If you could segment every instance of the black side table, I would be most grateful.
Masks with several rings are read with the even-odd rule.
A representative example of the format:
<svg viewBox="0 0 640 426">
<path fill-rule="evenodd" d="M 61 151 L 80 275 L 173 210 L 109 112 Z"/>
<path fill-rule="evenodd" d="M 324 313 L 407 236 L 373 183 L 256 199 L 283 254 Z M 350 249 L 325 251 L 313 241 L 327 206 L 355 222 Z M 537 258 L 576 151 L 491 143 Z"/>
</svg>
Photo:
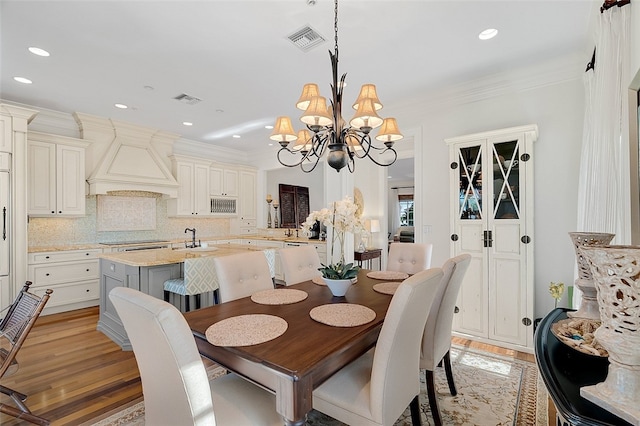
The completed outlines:
<svg viewBox="0 0 640 426">
<path fill-rule="evenodd" d="M 580 396 L 580 387 L 596 384 L 604 381 L 607 375 L 609 360 L 605 358 L 584 354 L 567 346 L 556 338 L 551 331 L 551 325 L 559 320 L 567 318 L 566 312 L 571 310 L 561 308 L 556 308 L 547 315 L 541 322 L 536 331 L 535 338 L 535 354 L 538 367 L 546 387 L 558 413 L 557 426 L 574 425 L 603 426 L 601 425 L 624 426 L 631 424 L 604 409 Z"/>
<path fill-rule="evenodd" d="M 382 269 L 381 268 L 381 253 L 382 249 L 367 249 L 363 252 L 354 252 L 354 258 L 362 268 L 363 262 L 367 262 L 367 269 L 372 269 L 372 259 L 378 259 L 378 270 Z"/>
</svg>

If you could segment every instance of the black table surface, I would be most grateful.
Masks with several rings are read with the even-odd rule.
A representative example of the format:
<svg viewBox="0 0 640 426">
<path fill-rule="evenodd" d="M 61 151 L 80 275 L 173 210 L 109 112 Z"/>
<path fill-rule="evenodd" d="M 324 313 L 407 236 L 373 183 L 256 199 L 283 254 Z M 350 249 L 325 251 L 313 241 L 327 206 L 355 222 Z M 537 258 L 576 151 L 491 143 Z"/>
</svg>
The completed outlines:
<svg viewBox="0 0 640 426">
<path fill-rule="evenodd" d="M 601 407 L 580 396 L 580 387 L 596 384 L 604 381 L 607 375 L 609 362 L 606 357 L 599 357 L 582 353 L 562 343 L 551 331 L 551 325 L 560 320 L 567 318 L 567 312 L 572 310 L 561 308 L 556 308 L 545 317 L 537 328 L 535 338 L 535 354 L 538 367 L 550 396 L 560 415 L 572 425 L 583 425 L 594 426 L 609 425 L 622 426 L 630 424 Z"/>
</svg>

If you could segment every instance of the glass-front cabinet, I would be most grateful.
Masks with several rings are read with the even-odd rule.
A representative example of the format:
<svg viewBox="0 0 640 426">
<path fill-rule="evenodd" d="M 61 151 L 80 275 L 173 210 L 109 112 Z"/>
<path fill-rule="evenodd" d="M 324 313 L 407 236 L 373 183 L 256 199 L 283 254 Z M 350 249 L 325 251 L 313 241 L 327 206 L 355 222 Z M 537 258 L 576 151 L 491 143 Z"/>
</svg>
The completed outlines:
<svg viewBox="0 0 640 426">
<path fill-rule="evenodd" d="M 472 261 L 459 294 L 453 330 L 461 334 L 513 345 L 517 347 L 532 347 L 533 285 L 533 201 L 532 178 L 533 168 L 532 153 L 533 143 L 537 138 L 537 126 L 531 125 L 457 137 L 445 140 L 450 149 L 451 221 L 451 255 L 466 253 L 472 254 Z"/>
</svg>

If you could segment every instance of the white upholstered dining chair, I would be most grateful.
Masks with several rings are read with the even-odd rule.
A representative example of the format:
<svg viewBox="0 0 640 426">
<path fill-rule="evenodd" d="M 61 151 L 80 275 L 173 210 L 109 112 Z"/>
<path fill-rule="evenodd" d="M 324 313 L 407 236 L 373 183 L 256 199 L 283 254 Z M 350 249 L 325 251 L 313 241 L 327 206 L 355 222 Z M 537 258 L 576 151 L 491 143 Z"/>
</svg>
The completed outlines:
<svg viewBox="0 0 640 426">
<path fill-rule="evenodd" d="M 375 348 L 341 369 L 313 391 L 313 408 L 349 425 L 392 425 L 410 404 L 414 426 L 420 424 L 419 403 L 420 384 L 418 375 L 421 339 L 429 310 L 442 282 L 443 273 L 439 267 L 419 272 L 401 283 L 392 298 Z"/>
<path fill-rule="evenodd" d="M 183 315 L 171 304 L 129 288 L 117 287 L 110 292 L 109 297 L 121 319 L 132 345 L 142 382 L 145 411 L 145 424 L 153 425 L 283 425 L 283 418 L 276 413 L 275 396 L 232 373 L 209 381 L 192 333 Z"/>
<path fill-rule="evenodd" d="M 190 311 L 190 296 L 195 296 L 196 309 L 200 308 L 201 301 L 200 300 L 201 294 L 214 291 L 218 288 L 214 266 L 213 262 L 211 257 L 204 256 L 204 257 L 185 258 L 183 266 L 183 277 L 175 279 L 170 279 L 164 282 L 164 300 L 168 302 L 170 293 L 179 295 L 185 297 L 185 311 Z"/>
<path fill-rule="evenodd" d="M 410 274 L 414 274 L 420 271 L 430 269 L 433 244 L 418 243 L 390 243 L 386 270 L 393 271 L 404 272 Z"/>
<path fill-rule="evenodd" d="M 310 280 L 317 276 L 322 276 L 319 270 L 321 263 L 319 256 L 315 247 L 311 245 L 303 245 L 303 246 L 284 248 L 279 250 L 281 264 L 285 282 L 287 286 Z"/>
<path fill-rule="evenodd" d="M 434 379 L 434 372 L 436 367 L 442 361 L 445 371 L 451 395 L 455 396 L 457 392 L 454 382 L 450 358 L 450 353 L 452 330 L 452 325 L 456 301 L 465 274 L 472 257 L 468 254 L 461 254 L 446 261 L 442 268 L 443 272 L 443 285 L 438 293 L 430 310 L 424 330 L 420 360 L 420 368 L 425 370 L 425 376 L 430 406 L 435 425 L 440 426 L 442 422 L 437 401 Z"/>
<path fill-rule="evenodd" d="M 219 300 L 221 303 L 249 296 L 258 291 L 274 288 L 271 272 L 265 254 L 261 251 L 248 251 L 245 253 L 239 253 L 226 256 L 214 257 L 214 263 L 219 285 Z"/>
</svg>

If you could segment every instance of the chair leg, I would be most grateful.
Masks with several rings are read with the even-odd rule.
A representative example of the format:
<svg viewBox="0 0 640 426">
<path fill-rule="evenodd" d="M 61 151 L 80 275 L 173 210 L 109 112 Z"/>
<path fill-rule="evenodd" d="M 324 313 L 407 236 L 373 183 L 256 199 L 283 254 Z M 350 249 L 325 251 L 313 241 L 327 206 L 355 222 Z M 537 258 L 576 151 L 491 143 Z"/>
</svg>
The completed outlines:
<svg viewBox="0 0 640 426">
<path fill-rule="evenodd" d="M 195 295 L 195 299 L 196 309 L 200 309 L 201 307 L 201 296 L 202 295 L 199 294 Z"/>
<path fill-rule="evenodd" d="M 169 302 L 170 294 L 170 292 L 166 290 L 164 290 L 164 300 L 165 302 Z"/>
<path fill-rule="evenodd" d="M 43 426 L 47 426 L 51 423 L 47 420 L 38 416 L 36 416 L 29 412 L 24 412 L 13 407 L 4 404 L 0 404 L 0 412 L 22 420 L 25 420 L 31 423 Z"/>
<path fill-rule="evenodd" d="M 27 399 L 27 395 L 18 392 L 4 386 L 0 385 L 0 393 L 2 393 L 8 396 L 9 396 L 17 402 L 15 403 L 20 403 L 17 401 L 23 402 Z"/>
<path fill-rule="evenodd" d="M 185 295 L 185 312 L 189 312 L 190 310 L 190 297 L 189 295 Z"/>
<path fill-rule="evenodd" d="M 457 391 L 456 389 L 452 372 L 452 369 L 450 357 L 450 353 L 448 350 L 443 359 L 444 363 L 445 371 L 450 392 L 452 396 L 456 396 L 457 395 Z"/>
<path fill-rule="evenodd" d="M 439 409 L 437 402 L 434 379 L 434 375 L 433 371 L 425 370 L 425 379 L 427 387 L 427 392 L 431 411 L 435 426 L 442 426 L 442 421 Z"/>
<path fill-rule="evenodd" d="M 415 426 L 420 426 L 422 425 L 421 420 L 420 410 L 419 395 L 415 395 L 417 396 L 411 401 L 410 406 L 411 415 L 412 421 L 412 425 Z"/>
</svg>

